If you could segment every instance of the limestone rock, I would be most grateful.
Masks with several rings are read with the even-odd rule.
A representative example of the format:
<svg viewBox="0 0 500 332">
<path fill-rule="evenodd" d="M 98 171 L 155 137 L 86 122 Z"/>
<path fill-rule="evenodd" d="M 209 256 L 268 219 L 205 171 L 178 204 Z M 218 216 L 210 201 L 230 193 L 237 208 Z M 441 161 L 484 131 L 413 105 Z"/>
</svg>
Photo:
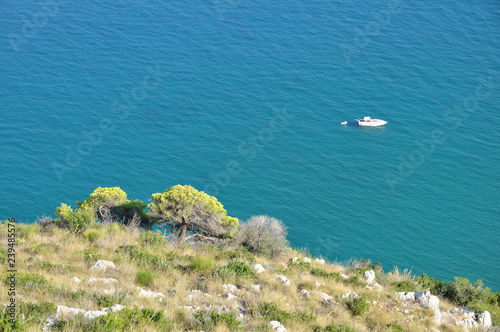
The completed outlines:
<svg viewBox="0 0 500 332">
<path fill-rule="evenodd" d="M 76 283 L 80 283 L 82 281 L 80 279 L 75 276 L 75 278 L 74 276 L 71 280 Z"/>
<path fill-rule="evenodd" d="M 260 285 L 256 284 L 254 285 L 252 285 L 252 291 L 257 292 L 257 293 L 260 292 L 261 288 Z"/>
<path fill-rule="evenodd" d="M 484 311 L 484 312 L 477 315 L 477 321 L 480 326 L 484 327 L 488 327 L 492 326 L 491 315 L 488 311 Z"/>
<path fill-rule="evenodd" d="M 347 275 L 342 273 L 342 274 L 339 275 L 345 280 L 349 278 Z"/>
<path fill-rule="evenodd" d="M 286 276 L 278 275 L 278 280 L 279 280 L 286 286 L 290 286 L 290 282 Z"/>
<path fill-rule="evenodd" d="M 285 327 L 278 321 L 272 321 L 268 324 L 271 325 L 272 329 L 278 332 L 285 332 L 287 331 Z"/>
<path fill-rule="evenodd" d="M 365 271 L 363 275 L 364 279 L 366 280 L 368 284 L 372 284 L 374 282 L 375 278 L 375 272 L 372 270 L 368 270 L 370 271 Z"/>
<path fill-rule="evenodd" d="M 236 300 L 237 298 L 238 297 L 230 293 L 227 293 L 225 297 L 227 298 L 225 299 L 232 300 Z"/>
<path fill-rule="evenodd" d="M 304 257 L 303 260 L 304 263 L 311 263 L 311 259 L 307 257 Z"/>
<path fill-rule="evenodd" d="M 234 285 L 230 284 L 224 284 L 223 286 L 224 290 L 228 291 L 229 292 L 236 292 L 238 291 L 238 287 Z"/>
<path fill-rule="evenodd" d="M 91 270 L 104 271 L 110 269 L 116 269 L 116 267 L 114 263 L 110 261 L 103 260 L 99 260 L 90 268 Z"/>
<path fill-rule="evenodd" d="M 344 294 L 340 297 L 343 299 L 347 299 L 352 298 L 350 299 L 357 298 L 360 296 L 357 293 L 353 292 L 348 292 Z"/>
<path fill-rule="evenodd" d="M 252 266 L 252 268 L 257 274 L 261 273 L 265 271 L 264 267 L 260 264 L 256 264 Z"/>
<path fill-rule="evenodd" d="M 309 298 L 311 293 L 311 292 L 305 289 L 302 289 L 301 291 L 301 295 L 306 298 Z"/>
<path fill-rule="evenodd" d="M 85 281 L 85 285 L 90 286 L 94 286 L 98 285 L 109 286 L 118 283 L 118 280 L 113 278 L 89 278 Z"/>
<path fill-rule="evenodd" d="M 157 292 L 145 290 L 141 288 L 140 291 L 139 296 L 141 297 L 158 298 L 162 299 L 165 298 L 165 294 L 161 293 L 162 292 Z"/>
<path fill-rule="evenodd" d="M 320 259 L 316 258 L 315 261 L 317 263 L 321 265 L 324 265 L 325 264 L 325 260 L 324 259 Z"/>
<path fill-rule="evenodd" d="M 398 292 L 397 295 L 400 300 L 416 301 L 415 300 L 415 293 L 413 292 Z"/>
<path fill-rule="evenodd" d="M 114 305 L 110 307 L 104 308 L 101 310 L 108 312 L 118 312 L 124 309 L 125 307 L 125 306 L 118 304 L 114 304 Z"/>
<path fill-rule="evenodd" d="M 420 302 L 421 305 L 425 308 L 429 308 L 433 310 L 435 316 L 434 317 L 437 324 L 439 325 L 441 320 L 441 313 L 439 307 L 439 299 L 437 296 L 431 295 L 429 291 L 425 291 L 423 292 L 415 292 L 415 299 Z"/>
<path fill-rule="evenodd" d="M 292 263 L 296 263 L 297 262 L 299 258 L 298 257 L 294 257 L 293 259 L 292 257 Z"/>
</svg>

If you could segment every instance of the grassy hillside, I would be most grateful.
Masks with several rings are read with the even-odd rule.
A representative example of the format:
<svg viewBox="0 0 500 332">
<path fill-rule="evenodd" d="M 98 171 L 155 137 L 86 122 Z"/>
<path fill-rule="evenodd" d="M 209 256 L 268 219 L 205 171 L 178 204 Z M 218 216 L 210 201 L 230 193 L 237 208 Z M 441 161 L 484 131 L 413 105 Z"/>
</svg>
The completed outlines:
<svg viewBox="0 0 500 332">
<path fill-rule="evenodd" d="M 58 318 L 52 322 L 54 331 L 272 331 L 270 321 L 278 321 L 289 331 L 436 331 L 463 331 L 453 323 L 437 325 L 433 312 L 417 303 L 398 299 L 396 292 L 430 289 L 433 294 L 440 293 L 439 307 L 443 313 L 462 305 L 475 306 L 476 311 L 487 309 L 492 315 L 494 324 L 498 322 L 498 295 L 459 279 L 454 283 L 446 284 L 425 276 L 418 278 L 396 271 L 384 273 L 381 266 L 366 262 L 354 262 L 349 266 L 325 263 L 312 257 L 310 263 L 306 253 L 290 249 L 275 257 L 254 255 L 241 246 L 228 244 L 176 244 L 167 242 L 162 235 L 114 223 L 93 225 L 85 231 L 76 233 L 50 222 L 16 226 L 16 291 L 17 321 L 14 326 L 17 330 L 36 331 L 42 330 L 50 315 Z M 0 226 L 0 259 L 5 271 L 1 277 L 0 298 L 3 304 L 9 303 L 9 275 L 7 271 L 8 233 L 7 225 L 3 222 Z M 124 309 L 90 320 L 83 312 L 74 316 L 70 313 L 57 315 L 57 305 L 96 311 L 116 304 L 124 305 Z M 101 271 L 90 269 L 99 260 L 112 261 L 116 267 Z M 0 324 L 0 330 L 13 329 L 8 320 L 8 310 L 4 307 Z M 375 270 L 377 285 L 368 286 L 363 272 Z M 266 271 L 258 273 L 251 267 L 260 263 Z M 358 298 L 341 298 L 348 292 L 357 293 Z M 106 280 L 88 281 L 89 278 L 114 278 Z M 277 276 L 285 276 L 290 284 L 284 282 Z"/>
</svg>

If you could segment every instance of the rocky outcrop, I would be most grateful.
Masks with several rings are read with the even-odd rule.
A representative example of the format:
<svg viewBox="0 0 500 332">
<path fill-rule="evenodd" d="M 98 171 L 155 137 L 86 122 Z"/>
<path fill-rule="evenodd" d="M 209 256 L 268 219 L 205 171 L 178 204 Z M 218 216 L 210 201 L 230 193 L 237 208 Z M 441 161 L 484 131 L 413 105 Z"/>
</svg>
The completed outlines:
<svg viewBox="0 0 500 332">
<path fill-rule="evenodd" d="M 119 280 L 112 278 L 89 278 L 85 281 L 85 285 L 86 285 L 91 287 L 100 285 L 105 286 L 111 286 L 119 282 L 117 281 Z"/>
<path fill-rule="evenodd" d="M 285 327 L 278 321 L 272 321 L 269 323 L 274 331 L 281 332 L 285 332 L 287 331 Z"/>
<path fill-rule="evenodd" d="M 397 295 L 400 300 L 413 301 L 415 301 L 415 293 L 413 292 L 398 292 Z"/>
<path fill-rule="evenodd" d="M 261 273 L 265 271 L 264 267 L 260 264 L 256 264 L 252 266 L 252 268 L 257 274 Z"/>
<path fill-rule="evenodd" d="M 363 275 L 364 279 L 366 280 L 368 284 L 372 284 L 374 282 L 375 278 L 375 272 L 372 270 L 368 270 L 370 271 L 365 271 Z"/>
<path fill-rule="evenodd" d="M 162 292 L 157 292 L 145 290 L 141 288 L 139 293 L 139 297 L 156 298 L 157 298 L 161 300 L 164 298 L 165 298 L 165 294 L 161 293 Z"/>
<path fill-rule="evenodd" d="M 98 260 L 90 269 L 90 270 L 103 271 L 116 269 L 116 267 L 114 263 L 110 261 L 102 260 Z"/>
<path fill-rule="evenodd" d="M 340 297 L 343 299 L 349 299 L 349 298 L 351 299 L 359 297 L 359 295 L 357 293 L 353 292 L 348 292 L 344 294 Z"/>
<path fill-rule="evenodd" d="M 290 282 L 287 277 L 282 275 L 278 275 L 278 280 L 282 282 L 282 284 L 286 286 L 290 286 Z"/>
<path fill-rule="evenodd" d="M 319 264 L 322 265 L 326 264 L 325 263 L 325 260 L 324 259 L 320 259 L 316 258 L 314 261 Z"/>
<path fill-rule="evenodd" d="M 81 313 L 90 320 L 94 319 L 101 316 L 106 315 L 111 312 L 117 312 L 123 310 L 124 306 L 116 304 L 111 307 L 104 308 L 100 310 L 87 310 L 79 308 L 72 308 L 60 305 L 57 308 L 56 317 L 49 316 L 43 330 L 48 331 L 52 329 L 59 321 L 73 318 L 75 316 Z"/>
</svg>

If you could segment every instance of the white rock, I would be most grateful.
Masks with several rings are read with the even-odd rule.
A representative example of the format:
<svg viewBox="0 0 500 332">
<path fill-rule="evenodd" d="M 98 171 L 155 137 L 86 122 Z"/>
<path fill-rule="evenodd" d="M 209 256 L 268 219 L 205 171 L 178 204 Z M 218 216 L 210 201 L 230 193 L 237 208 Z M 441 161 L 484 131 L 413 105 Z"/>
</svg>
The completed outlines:
<svg viewBox="0 0 500 332">
<path fill-rule="evenodd" d="M 357 293 L 353 292 L 348 292 L 344 294 L 340 297 L 343 299 L 353 298 L 357 298 L 360 296 Z"/>
<path fill-rule="evenodd" d="M 58 320 L 54 317 L 50 315 L 49 315 L 47 319 L 47 321 L 43 328 L 43 331 L 48 331 L 52 330 L 54 326 L 58 323 Z"/>
<path fill-rule="evenodd" d="M 405 314 L 410 314 L 410 310 L 406 309 L 405 308 L 402 312 Z"/>
<path fill-rule="evenodd" d="M 115 293 L 115 289 L 113 288 L 109 289 L 104 289 L 100 291 L 102 293 L 106 295 L 113 295 Z"/>
<path fill-rule="evenodd" d="M 255 292 L 260 292 L 261 288 L 260 285 L 256 284 L 254 285 L 252 285 L 252 290 Z"/>
<path fill-rule="evenodd" d="M 297 262 L 299 258 L 298 257 L 294 257 L 293 259 L 292 257 L 292 263 L 296 263 Z"/>
<path fill-rule="evenodd" d="M 415 293 L 413 292 L 399 292 L 397 293 L 398 299 L 403 300 L 415 301 Z"/>
<path fill-rule="evenodd" d="M 118 304 L 114 304 L 114 305 L 110 307 L 104 308 L 101 310 L 108 312 L 118 312 L 124 309 L 125 307 L 125 306 Z"/>
<path fill-rule="evenodd" d="M 82 281 L 80 279 L 75 276 L 75 278 L 74 276 L 71 280 L 76 283 L 80 283 Z"/>
<path fill-rule="evenodd" d="M 98 310 L 94 311 L 86 311 L 84 315 L 91 320 L 92 320 L 98 317 L 105 315 L 107 315 L 107 312 L 101 310 Z"/>
<path fill-rule="evenodd" d="M 272 321 L 268 324 L 271 325 L 272 329 L 279 332 L 284 332 L 288 331 L 286 329 L 280 322 L 276 321 Z"/>
<path fill-rule="evenodd" d="M 290 282 L 286 276 L 278 275 L 278 279 L 286 286 L 290 286 Z"/>
<path fill-rule="evenodd" d="M 323 284 L 318 282 L 317 280 L 316 283 L 315 283 L 317 287 L 319 287 L 323 285 Z"/>
<path fill-rule="evenodd" d="M 305 263 L 311 263 L 311 259 L 307 257 L 304 257 L 302 261 Z"/>
<path fill-rule="evenodd" d="M 474 319 L 470 318 L 466 318 L 468 319 L 464 319 L 459 321 L 458 320 L 456 324 L 459 326 L 462 326 L 466 328 L 473 328 L 478 327 L 478 324 Z"/>
<path fill-rule="evenodd" d="M 368 270 L 370 271 L 365 271 L 363 277 L 364 275 L 364 278 L 367 282 L 368 284 L 372 284 L 375 279 L 375 272 L 372 270 Z"/>
<path fill-rule="evenodd" d="M 311 292 L 305 289 L 302 289 L 301 291 L 301 295 L 307 298 L 309 298 L 311 293 L 309 293 Z"/>
<path fill-rule="evenodd" d="M 456 315 L 459 315 L 466 318 L 470 318 L 474 319 L 475 317 L 475 312 L 469 308 L 465 307 L 459 307 L 451 309 L 451 312 Z"/>
<path fill-rule="evenodd" d="M 234 285 L 230 284 L 224 284 L 223 286 L 224 290 L 228 291 L 229 292 L 236 292 L 238 291 L 238 287 Z"/>
<path fill-rule="evenodd" d="M 164 294 L 160 292 L 149 291 L 142 289 L 140 289 L 140 291 L 139 296 L 142 297 L 157 298 L 161 298 L 159 299 L 165 298 L 165 294 Z"/>
<path fill-rule="evenodd" d="M 425 308 L 429 308 L 433 310 L 435 315 L 434 317 L 437 324 L 439 325 L 441 320 L 441 313 L 439 307 L 439 299 L 437 296 L 431 295 L 429 291 L 425 291 L 423 292 L 415 292 L 415 299 L 420 302 L 421 305 Z"/>
<path fill-rule="evenodd" d="M 103 271 L 109 269 L 116 269 L 116 267 L 114 263 L 110 261 L 102 260 L 97 261 L 90 269 L 93 270 Z"/>
<path fill-rule="evenodd" d="M 230 293 L 227 293 L 225 297 L 227 298 L 225 299 L 232 300 L 236 300 L 237 298 L 238 297 Z"/>
<path fill-rule="evenodd" d="M 64 318 L 71 318 L 79 314 L 80 312 L 85 313 L 85 310 L 78 308 L 72 308 L 60 305 L 57 308 L 56 317 L 57 319 Z"/>
<path fill-rule="evenodd" d="M 478 322 L 480 326 L 484 327 L 488 327 L 492 326 L 491 315 L 488 311 L 484 311 L 483 313 L 478 314 L 477 319 Z"/>
<path fill-rule="evenodd" d="M 85 285 L 90 286 L 101 285 L 106 286 L 113 285 L 116 283 L 118 283 L 118 280 L 113 278 L 89 278 L 85 281 Z"/>
<path fill-rule="evenodd" d="M 252 269 L 258 274 L 265 271 L 264 267 L 260 264 L 256 264 L 252 266 Z"/>
<path fill-rule="evenodd" d="M 345 280 L 349 278 L 347 275 L 342 273 L 342 274 L 339 275 Z"/>
<path fill-rule="evenodd" d="M 324 265 L 325 264 L 325 260 L 324 259 L 320 259 L 316 258 L 315 261 L 317 263 L 321 265 Z"/>
</svg>

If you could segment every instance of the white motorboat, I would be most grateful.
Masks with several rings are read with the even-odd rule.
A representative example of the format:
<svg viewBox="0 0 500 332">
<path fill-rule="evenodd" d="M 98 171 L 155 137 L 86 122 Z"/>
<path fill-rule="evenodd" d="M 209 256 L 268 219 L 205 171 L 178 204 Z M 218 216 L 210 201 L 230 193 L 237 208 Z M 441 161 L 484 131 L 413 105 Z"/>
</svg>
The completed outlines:
<svg viewBox="0 0 500 332">
<path fill-rule="evenodd" d="M 373 119 L 370 117 L 365 117 L 362 119 L 356 119 L 357 122 L 359 126 L 381 126 L 386 124 L 388 122 L 383 120 L 377 119 Z"/>
</svg>

